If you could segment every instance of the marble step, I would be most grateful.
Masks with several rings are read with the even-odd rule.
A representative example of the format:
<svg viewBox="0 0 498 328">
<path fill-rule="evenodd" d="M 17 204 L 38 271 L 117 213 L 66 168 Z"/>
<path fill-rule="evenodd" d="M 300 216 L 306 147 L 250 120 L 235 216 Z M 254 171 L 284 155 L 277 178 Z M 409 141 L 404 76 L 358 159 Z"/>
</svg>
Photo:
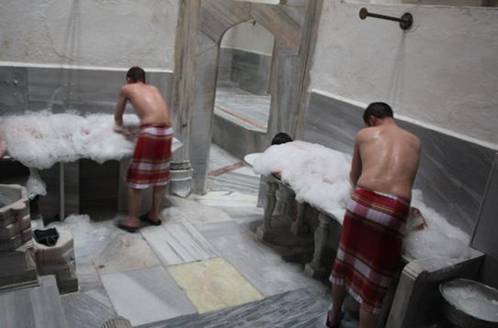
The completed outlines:
<svg viewBox="0 0 498 328">
<path fill-rule="evenodd" d="M 162 322 L 140 326 L 142 328 L 181 328 L 206 328 L 215 327 L 219 328 L 238 327 L 256 327 L 260 328 L 293 327 L 312 328 L 317 327 L 324 328 L 325 314 L 330 304 L 330 302 L 325 286 L 322 291 L 315 288 L 303 288 L 270 297 L 263 300 L 214 312 L 203 314 L 194 314 L 171 319 Z"/>
<path fill-rule="evenodd" d="M 217 191 L 221 190 L 226 191 L 237 191 L 243 193 L 253 194 L 257 194 L 259 189 L 259 177 L 246 175 L 233 172 L 229 172 L 215 177 L 209 177 L 208 185 L 210 190 Z"/>
<path fill-rule="evenodd" d="M 51 276 L 41 278 L 41 286 L 32 288 L 17 290 L 0 294 L 0 315 L 2 328 L 16 328 L 20 327 L 29 328 L 38 328 L 42 327 L 59 328 L 64 328 L 69 327 L 64 314 L 57 288 L 55 278 Z"/>
</svg>

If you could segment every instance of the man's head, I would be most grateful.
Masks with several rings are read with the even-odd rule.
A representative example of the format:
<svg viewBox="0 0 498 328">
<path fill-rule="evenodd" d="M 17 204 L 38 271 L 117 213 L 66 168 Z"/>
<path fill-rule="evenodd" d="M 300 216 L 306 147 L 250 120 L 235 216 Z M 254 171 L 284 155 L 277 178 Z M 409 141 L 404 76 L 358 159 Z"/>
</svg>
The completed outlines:
<svg viewBox="0 0 498 328">
<path fill-rule="evenodd" d="M 273 145 L 277 145 L 282 144 L 289 142 L 292 142 L 293 140 L 287 133 L 281 132 L 279 133 L 277 133 L 272 140 L 271 144 Z"/>
<path fill-rule="evenodd" d="M 374 102 L 369 105 L 364 112 L 363 117 L 364 122 L 368 126 L 374 126 L 386 119 L 393 119 L 393 112 L 391 108 L 388 104 L 381 102 Z"/>
<path fill-rule="evenodd" d="M 146 82 L 145 71 L 141 68 L 137 66 L 134 66 L 129 69 L 126 75 L 127 81 L 129 83 L 143 82 L 144 83 Z"/>
</svg>

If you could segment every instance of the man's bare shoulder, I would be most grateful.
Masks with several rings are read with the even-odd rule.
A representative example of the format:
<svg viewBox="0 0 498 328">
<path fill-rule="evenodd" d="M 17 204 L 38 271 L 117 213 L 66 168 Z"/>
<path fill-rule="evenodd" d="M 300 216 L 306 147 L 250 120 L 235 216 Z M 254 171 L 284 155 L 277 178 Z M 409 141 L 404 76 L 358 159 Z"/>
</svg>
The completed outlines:
<svg viewBox="0 0 498 328">
<path fill-rule="evenodd" d="M 133 85 L 131 84 L 126 84 L 122 86 L 120 92 L 121 90 L 121 94 L 127 96 L 125 97 L 129 97 L 131 94 L 133 89 Z"/>
<path fill-rule="evenodd" d="M 359 142 L 363 141 L 370 138 L 371 137 L 378 132 L 379 129 L 376 127 L 365 127 L 358 131 L 356 135 L 356 141 Z"/>
<path fill-rule="evenodd" d="M 407 130 L 403 129 L 400 128 L 400 129 L 408 140 L 416 147 L 419 148 L 421 147 L 421 142 L 419 138 L 414 134 Z"/>
</svg>

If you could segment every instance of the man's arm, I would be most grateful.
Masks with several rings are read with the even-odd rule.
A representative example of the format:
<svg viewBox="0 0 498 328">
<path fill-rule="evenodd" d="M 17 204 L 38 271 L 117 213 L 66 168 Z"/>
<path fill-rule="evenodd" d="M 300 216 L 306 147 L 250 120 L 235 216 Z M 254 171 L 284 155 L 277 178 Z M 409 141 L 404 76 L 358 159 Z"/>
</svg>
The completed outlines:
<svg viewBox="0 0 498 328">
<path fill-rule="evenodd" d="M 350 176 L 350 181 L 353 188 L 356 187 L 358 181 L 361 174 L 362 168 L 361 158 L 359 150 L 359 138 L 357 135 L 355 142 L 354 150 L 351 167 Z"/>
<path fill-rule="evenodd" d="M 123 114 L 125 110 L 126 103 L 127 101 L 126 90 L 125 86 L 123 86 L 120 91 L 116 105 L 115 110 L 114 116 L 115 122 L 115 128 L 119 129 L 120 131 L 123 125 Z"/>
</svg>

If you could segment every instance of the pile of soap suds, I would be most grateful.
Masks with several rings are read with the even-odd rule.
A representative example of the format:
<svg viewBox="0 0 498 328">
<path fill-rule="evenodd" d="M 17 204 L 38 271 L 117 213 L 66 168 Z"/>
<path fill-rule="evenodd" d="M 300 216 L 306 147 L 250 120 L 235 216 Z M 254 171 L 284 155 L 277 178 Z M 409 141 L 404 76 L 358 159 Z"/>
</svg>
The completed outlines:
<svg viewBox="0 0 498 328">
<path fill-rule="evenodd" d="M 351 156 L 321 145 L 299 141 L 295 141 L 283 144 L 271 146 L 260 156 L 254 160 L 253 167 L 257 173 L 268 176 L 273 172 L 280 172 L 282 181 L 289 184 L 296 194 L 296 200 L 306 202 L 319 209 L 334 215 L 337 219 L 342 220 L 343 213 L 351 191 L 351 187 L 348 178 L 351 160 Z"/>
<path fill-rule="evenodd" d="M 404 243 L 405 254 L 410 257 L 418 259 L 430 257 L 465 258 L 469 258 L 471 254 L 468 245 L 470 241 L 470 236 L 460 229 L 452 225 L 440 214 L 435 210 L 427 206 L 423 201 L 423 193 L 419 190 L 413 190 L 412 197 L 411 206 L 419 209 L 426 221 L 427 227 L 421 230 L 412 230 L 405 236 Z"/>
<path fill-rule="evenodd" d="M 85 116 L 81 116 L 74 113 L 66 113 L 54 114 L 47 110 L 39 112 L 31 112 L 21 115 L 5 116 L 0 122 L 0 137 L 7 141 L 9 155 L 26 166 L 39 169 L 46 169 L 58 162 L 71 162 L 83 158 L 89 158 L 99 163 L 109 160 L 119 160 L 124 157 L 131 155 L 134 147 L 133 141 L 128 139 L 123 135 L 113 131 L 114 121 L 113 114 L 93 114 Z M 137 115 L 124 115 L 125 126 L 138 128 L 139 122 Z"/>
<path fill-rule="evenodd" d="M 274 145 L 258 156 L 248 156 L 255 172 L 268 176 L 275 172 L 280 172 L 282 181 L 288 184 L 295 191 L 297 200 L 306 202 L 323 211 L 330 214 L 342 224 L 346 205 L 350 198 L 351 188 L 349 180 L 349 175 L 351 164 L 351 156 L 341 152 L 316 144 L 299 141 L 295 141 L 279 145 Z M 404 242 L 404 254 L 417 259 L 433 257 L 466 258 L 470 256 L 468 245 L 470 237 L 460 229 L 449 224 L 447 220 L 433 209 L 424 204 L 421 191 L 414 190 L 411 206 L 417 207 L 421 212 L 427 223 L 427 227 L 422 230 L 412 230 L 407 233 Z"/>
</svg>

